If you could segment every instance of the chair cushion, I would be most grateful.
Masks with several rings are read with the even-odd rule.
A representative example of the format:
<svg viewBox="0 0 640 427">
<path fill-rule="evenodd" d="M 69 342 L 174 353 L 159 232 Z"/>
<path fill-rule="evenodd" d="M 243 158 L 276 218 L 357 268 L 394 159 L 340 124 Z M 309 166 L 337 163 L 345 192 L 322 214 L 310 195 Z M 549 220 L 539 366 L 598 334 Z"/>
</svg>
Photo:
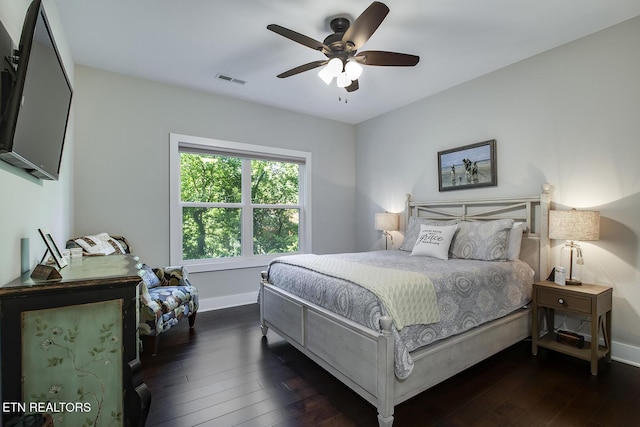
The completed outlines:
<svg viewBox="0 0 640 427">
<path fill-rule="evenodd" d="M 188 281 L 182 278 L 183 285 L 173 286 L 162 285 L 149 289 L 143 280 L 141 283 L 140 296 L 141 301 L 140 314 L 141 321 L 139 326 L 141 335 L 158 335 L 176 325 L 180 320 L 189 316 L 197 312 L 198 306 L 198 293 L 197 288 L 191 285 Z M 177 280 L 175 277 L 167 281 Z"/>
</svg>

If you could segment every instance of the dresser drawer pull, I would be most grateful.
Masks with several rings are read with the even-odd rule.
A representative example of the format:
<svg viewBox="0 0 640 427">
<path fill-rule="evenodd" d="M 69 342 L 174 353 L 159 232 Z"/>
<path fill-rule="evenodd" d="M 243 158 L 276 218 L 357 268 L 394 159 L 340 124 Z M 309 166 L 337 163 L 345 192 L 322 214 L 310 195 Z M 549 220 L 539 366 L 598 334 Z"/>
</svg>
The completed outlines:
<svg viewBox="0 0 640 427">
<path fill-rule="evenodd" d="M 564 304 L 564 300 L 563 298 L 559 298 L 558 301 L 559 304 Z"/>
</svg>

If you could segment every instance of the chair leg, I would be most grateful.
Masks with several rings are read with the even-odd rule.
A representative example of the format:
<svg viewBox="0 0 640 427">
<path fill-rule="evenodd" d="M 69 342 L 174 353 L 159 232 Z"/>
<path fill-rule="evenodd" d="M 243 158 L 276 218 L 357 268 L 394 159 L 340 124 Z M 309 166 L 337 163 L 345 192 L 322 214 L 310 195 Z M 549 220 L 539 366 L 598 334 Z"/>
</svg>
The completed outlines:
<svg viewBox="0 0 640 427">
<path fill-rule="evenodd" d="M 148 336 L 148 338 L 150 342 L 150 347 L 152 352 L 151 356 L 156 356 L 158 352 L 159 344 L 159 336 L 155 335 L 153 336 Z"/>
<path fill-rule="evenodd" d="M 194 325 L 196 317 L 197 312 L 195 312 L 188 316 L 189 327 L 192 328 L 194 327 Z"/>
</svg>

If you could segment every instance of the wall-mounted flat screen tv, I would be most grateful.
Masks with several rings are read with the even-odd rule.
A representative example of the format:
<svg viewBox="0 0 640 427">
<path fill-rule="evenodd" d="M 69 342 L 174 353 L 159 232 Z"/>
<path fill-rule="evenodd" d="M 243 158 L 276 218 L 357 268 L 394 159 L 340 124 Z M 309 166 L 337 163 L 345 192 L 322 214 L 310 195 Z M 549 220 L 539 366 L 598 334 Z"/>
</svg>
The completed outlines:
<svg viewBox="0 0 640 427">
<path fill-rule="evenodd" d="M 73 91 L 59 53 L 41 0 L 34 0 L 27 11 L 17 52 L 10 52 L 3 57 L 2 88 L 2 115 L 0 121 L 0 159 L 26 170 L 33 175 L 41 179 L 58 180 L 62 155 Z"/>
</svg>

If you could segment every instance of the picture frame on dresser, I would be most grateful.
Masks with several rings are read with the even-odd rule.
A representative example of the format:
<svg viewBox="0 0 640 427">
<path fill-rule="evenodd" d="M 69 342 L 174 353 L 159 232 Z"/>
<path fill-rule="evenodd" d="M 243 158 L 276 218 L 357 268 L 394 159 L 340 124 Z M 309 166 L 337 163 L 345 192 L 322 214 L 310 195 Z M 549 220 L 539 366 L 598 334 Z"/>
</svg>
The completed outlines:
<svg viewBox="0 0 640 427">
<path fill-rule="evenodd" d="M 38 230 L 47 248 L 47 250 L 43 256 L 41 264 L 45 263 L 47 257 L 47 253 L 50 253 L 55 262 L 59 269 L 61 269 L 68 265 L 68 264 L 55 242 L 51 233 L 48 228 L 40 228 Z"/>
<path fill-rule="evenodd" d="M 438 175 L 439 191 L 446 191 L 491 186 L 497 186 L 497 170 L 496 147 L 496 140 L 494 139 L 445 150 L 438 152 Z"/>
</svg>

